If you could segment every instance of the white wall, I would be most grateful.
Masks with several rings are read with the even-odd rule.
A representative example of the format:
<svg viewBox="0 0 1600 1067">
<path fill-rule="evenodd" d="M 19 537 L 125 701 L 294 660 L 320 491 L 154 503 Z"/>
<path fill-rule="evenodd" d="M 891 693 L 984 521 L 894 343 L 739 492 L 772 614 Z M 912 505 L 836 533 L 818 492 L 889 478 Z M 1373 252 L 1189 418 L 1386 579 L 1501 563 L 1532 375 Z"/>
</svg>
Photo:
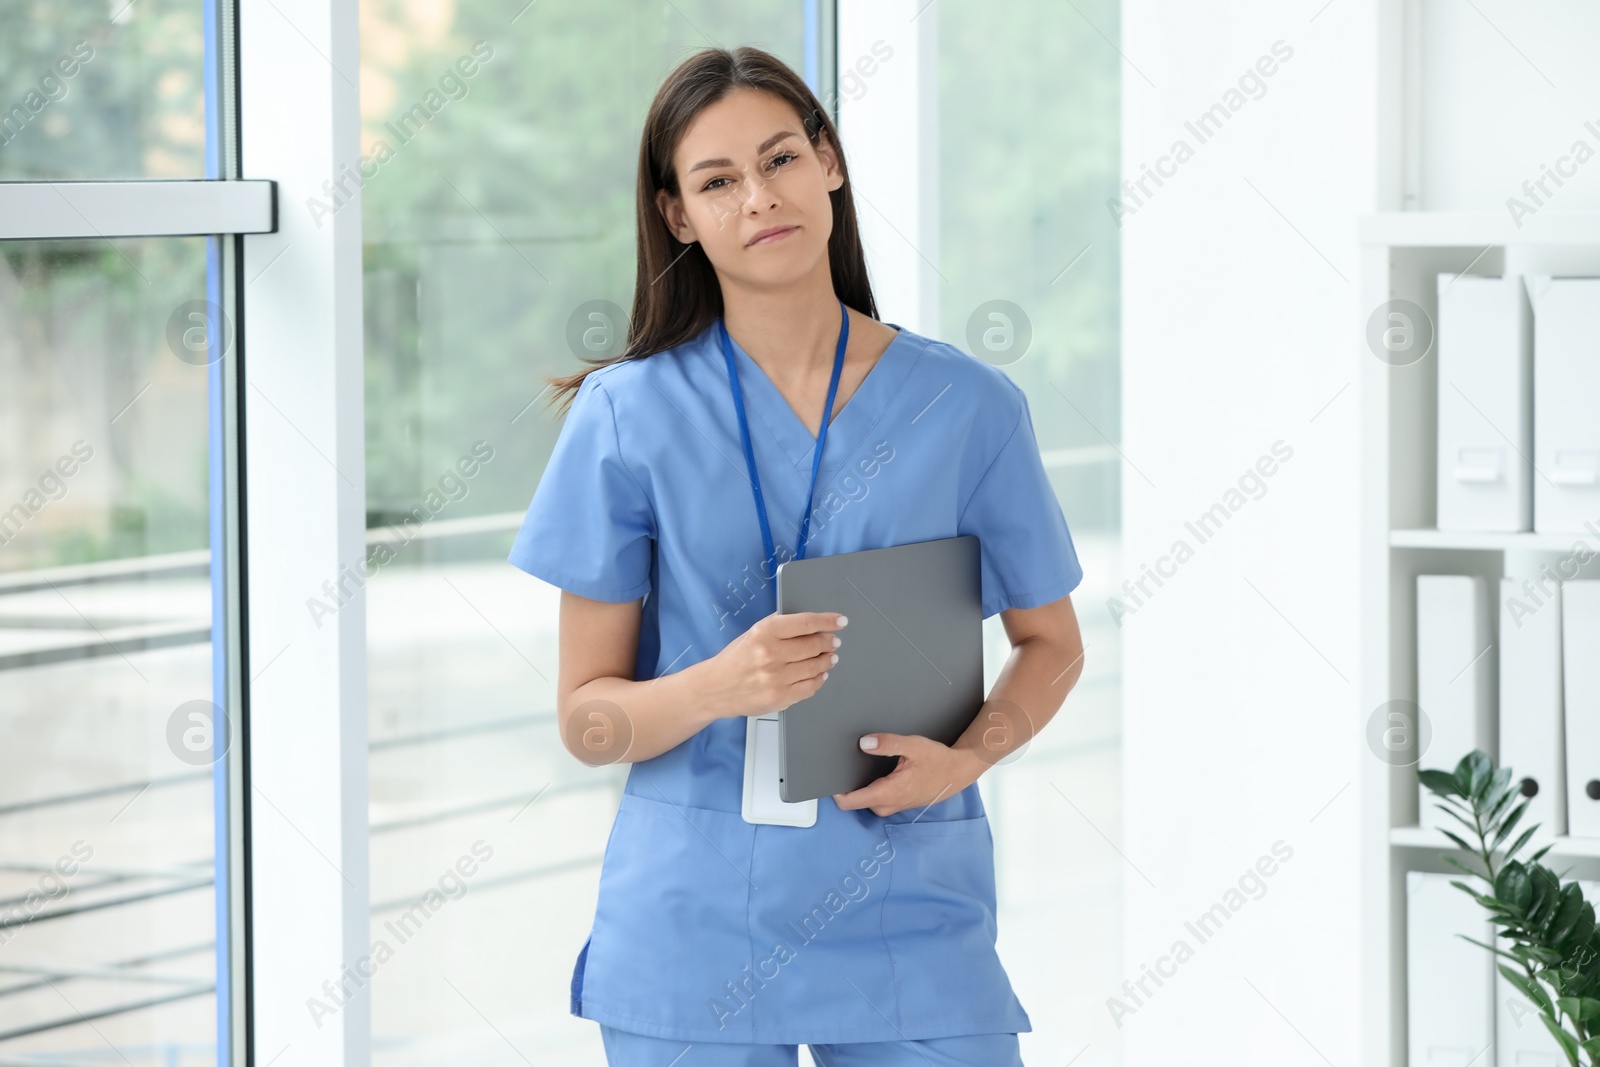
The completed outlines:
<svg viewBox="0 0 1600 1067">
<path fill-rule="evenodd" d="M 1506 199 L 1516 197 L 1526 206 L 1567 210 L 1600 208 L 1600 69 L 1592 59 L 1600 33 L 1600 6 L 1589 0 L 1548 0 L 1534 5 L 1510 0 L 1475 0 L 1474 5 L 1447 0 L 1418 0 L 1416 44 L 1408 50 L 1417 73 L 1412 80 L 1419 144 L 1407 193 L 1425 210 L 1507 210 Z M 1559 185 L 1551 178 L 1531 194 L 1522 188 L 1546 175 L 1546 167 L 1566 172 Z M 1572 151 L 1579 140 L 1587 144 L 1587 160 L 1580 163 Z"/>
<path fill-rule="evenodd" d="M 1376 206 L 1376 0 L 1230 0 L 1202 5 L 1129 0 L 1123 6 L 1124 173 L 1136 177 L 1183 138 L 1195 152 L 1123 221 L 1124 557 L 1131 580 L 1183 539 L 1195 552 L 1123 622 L 1125 650 L 1126 979 L 1185 942 L 1193 954 L 1137 1004 L 1120 990 L 1107 989 L 1137 1011 L 1120 1019 L 1128 1064 L 1357 1063 L 1357 760 L 1365 757 L 1358 704 L 1356 361 L 1359 357 L 1356 221 Z M 1218 101 L 1279 40 L 1293 52 L 1204 144 L 1183 126 Z M 1187 928 L 1280 841 L 1294 851 L 1205 943 Z M 1184 525 L 1220 501 L 1280 439 L 1293 452 L 1204 544 Z"/>
<path fill-rule="evenodd" d="M 1185 943 L 1193 954 L 1138 999 L 1108 989 L 1136 1011 L 1120 1018 L 1128 1063 L 1357 1063 L 1357 776 L 1368 712 L 1358 700 L 1356 371 L 1363 359 L 1355 250 L 1357 216 L 1376 209 L 1508 211 L 1507 200 L 1583 141 L 1600 150 L 1600 76 L 1589 59 L 1600 33 L 1600 12 L 1577 0 L 1530 6 L 1506 0 L 1308 0 L 1190 5 L 1128 0 L 1123 7 L 1124 175 L 1137 177 L 1182 138 L 1195 152 L 1123 218 L 1124 544 L 1131 579 L 1184 539 L 1195 551 L 1125 620 L 1126 979 Z M 1187 127 L 1280 39 L 1293 49 L 1257 99 L 1245 99 L 1205 144 Z M 1280 438 L 1295 451 L 1205 544 L 1183 525 L 1215 503 Z M 1278 839 L 1295 852 L 1206 942 L 1185 926 L 1215 904 Z M 1600 205 L 1600 155 L 1587 159 L 1547 203 L 1562 210 Z M 1404 64 L 1379 78 L 1379 48 Z"/>
</svg>

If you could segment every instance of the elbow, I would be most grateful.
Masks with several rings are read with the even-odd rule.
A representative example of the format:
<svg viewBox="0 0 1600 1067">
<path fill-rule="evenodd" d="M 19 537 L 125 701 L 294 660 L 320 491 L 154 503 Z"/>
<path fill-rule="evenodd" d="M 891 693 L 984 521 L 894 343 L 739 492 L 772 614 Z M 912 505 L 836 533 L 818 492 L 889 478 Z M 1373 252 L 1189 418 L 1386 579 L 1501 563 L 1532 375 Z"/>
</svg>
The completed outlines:
<svg viewBox="0 0 1600 1067">
<path fill-rule="evenodd" d="M 1085 663 L 1085 648 L 1080 638 L 1074 633 L 1074 638 L 1069 644 L 1070 661 L 1068 666 L 1067 685 L 1068 692 L 1075 685 L 1082 675 Z"/>
<path fill-rule="evenodd" d="M 1062 699 L 1073 689 L 1083 672 L 1085 660 L 1085 649 L 1078 631 L 1074 630 L 1040 642 L 1053 669 L 1051 687 L 1052 692 L 1059 692 Z"/>
<path fill-rule="evenodd" d="M 589 698 L 572 705 L 558 706 L 557 714 L 563 746 L 580 762 L 591 767 L 602 767 L 626 761 L 634 736 L 632 721 L 621 706 L 602 698 Z"/>
</svg>

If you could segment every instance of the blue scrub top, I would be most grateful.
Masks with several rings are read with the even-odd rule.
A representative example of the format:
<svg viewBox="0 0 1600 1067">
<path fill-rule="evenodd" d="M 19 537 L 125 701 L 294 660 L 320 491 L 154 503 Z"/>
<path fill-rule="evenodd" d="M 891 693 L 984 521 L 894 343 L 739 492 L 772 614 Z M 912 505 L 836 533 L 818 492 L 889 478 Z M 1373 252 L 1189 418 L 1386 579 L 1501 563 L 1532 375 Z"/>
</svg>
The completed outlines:
<svg viewBox="0 0 1600 1067">
<path fill-rule="evenodd" d="M 594 924 L 573 968 L 571 1013 L 633 1033 L 692 1041 L 796 1044 L 912 1040 L 1032 1029 L 997 956 L 993 841 L 977 784 L 928 807 L 884 817 L 819 798 L 816 825 L 804 828 L 746 823 L 741 814 L 746 717 L 722 718 L 664 754 L 632 764 L 605 850 Z M 559 588 L 602 602 L 645 598 L 634 679 L 649 680 L 710 658 L 776 606 L 715 322 L 693 339 L 663 353 L 601 367 L 584 377 L 508 558 L 515 566 Z M 810 558 L 968 534 L 980 540 L 983 616 L 1050 603 L 1071 592 L 1083 576 L 1065 520 L 1042 465 L 1025 395 L 1005 373 L 947 344 L 902 329 L 830 425 L 818 478 L 806 556 Z M 735 342 L 735 359 L 779 562 L 793 557 L 816 440 L 770 379 Z"/>
</svg>

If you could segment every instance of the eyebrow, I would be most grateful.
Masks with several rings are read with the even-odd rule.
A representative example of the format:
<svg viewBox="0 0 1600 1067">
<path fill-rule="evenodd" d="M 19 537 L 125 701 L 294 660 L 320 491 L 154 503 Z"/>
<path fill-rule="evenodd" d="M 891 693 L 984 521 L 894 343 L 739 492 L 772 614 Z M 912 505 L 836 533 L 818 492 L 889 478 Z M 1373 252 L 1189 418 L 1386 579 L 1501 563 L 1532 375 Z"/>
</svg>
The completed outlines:
<svg viewBox="0 0 1600 1067">
<path fill-rule="evenodd" d="M 689 168 L 686 173 L 692 173 L 702 169 L 733 166 L 733 161 L 726 158 L 714 158 L 700 161 Z M 756 154 L 760 155 L 784 139 L 797 135 L 791 130 L 784 130 L 773 135 L 759 145 L 756 150 Z"/>
</svg>

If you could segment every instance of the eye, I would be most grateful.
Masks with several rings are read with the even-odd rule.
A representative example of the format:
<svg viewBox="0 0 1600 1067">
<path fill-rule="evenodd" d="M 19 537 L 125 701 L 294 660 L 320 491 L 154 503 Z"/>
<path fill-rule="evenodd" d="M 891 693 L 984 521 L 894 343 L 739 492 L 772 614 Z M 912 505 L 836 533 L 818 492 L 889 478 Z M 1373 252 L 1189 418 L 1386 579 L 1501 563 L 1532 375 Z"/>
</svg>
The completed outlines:
<svg viewBox="0 0 1600 1067">
<path fill-rule="evenodd" d="M 771 171 L 787 165 L 798 158 L 798 154 L 790 151 L 781 151 L 765 163 L 765 169 Z M 721 183 L 727 183 L 733 180 L 725 176 L 719 176 L 708 181 L 702 188 L 702 192 L 715 191 L 723 187 Z"/>
</svg>

